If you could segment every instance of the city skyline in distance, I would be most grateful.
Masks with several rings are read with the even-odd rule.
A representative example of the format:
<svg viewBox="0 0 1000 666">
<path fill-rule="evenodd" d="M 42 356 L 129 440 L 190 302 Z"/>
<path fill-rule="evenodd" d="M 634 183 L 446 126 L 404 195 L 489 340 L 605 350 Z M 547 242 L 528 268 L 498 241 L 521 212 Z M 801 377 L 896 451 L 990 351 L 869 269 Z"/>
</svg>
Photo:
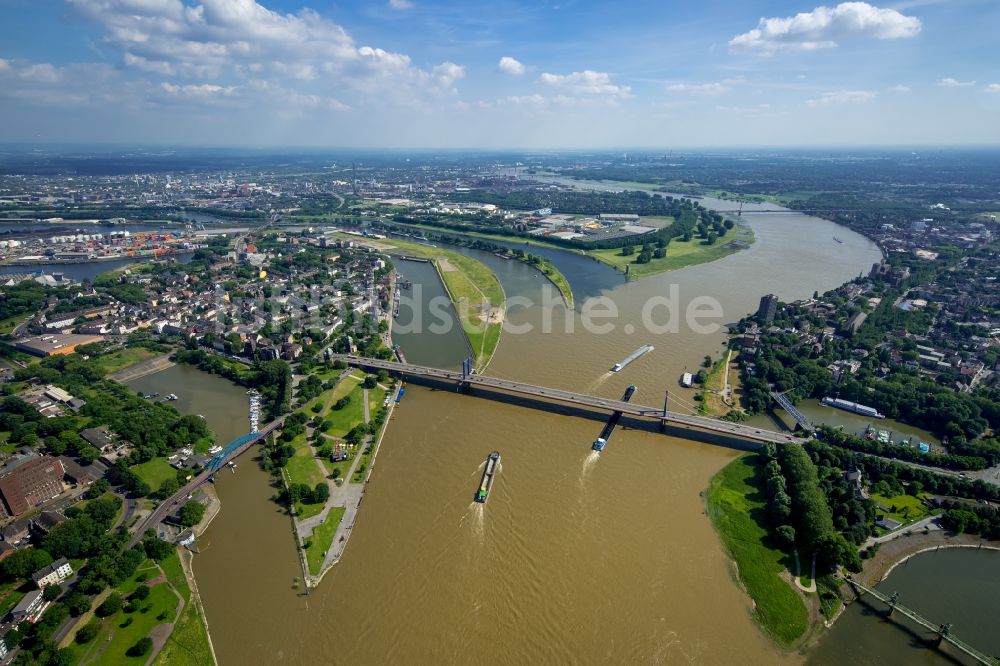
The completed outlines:
<svg viewBox="0 0 1000 666">
<path fill-rule="evenodd" d="M 997 145 L 1000 139 L 1000 77 L 990 66 L 1000 6 L 980 0 L 915 0 L 888 4 L 760 2 L 753 5 L 711 0 L 694 8 L 635 1 L 625 8 L 584 1 L 559 4 L 506 1 L 473 11 L 456 2 L 393 0 L 348 5 L 272 0 L 69 0 L 53 4 L 8 0 L 0 9 L 5 19 L 0 30 L 0 142 L 217 146 L 221 147 L 607 149 L 632 146 L 720 147 Z"/>
</svg>

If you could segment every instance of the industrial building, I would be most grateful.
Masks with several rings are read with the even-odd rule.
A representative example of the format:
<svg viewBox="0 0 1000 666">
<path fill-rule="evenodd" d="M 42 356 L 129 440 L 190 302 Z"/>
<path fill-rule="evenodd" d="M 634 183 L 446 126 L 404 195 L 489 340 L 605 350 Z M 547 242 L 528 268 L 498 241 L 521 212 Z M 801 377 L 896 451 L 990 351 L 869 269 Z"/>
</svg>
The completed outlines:
<svg viewBox="0 0 1000 666">
<path fill-rule="evenodd" d="M 44 357 L 72 353 L 80 346 L 102 341 L 104 337 L 96 335 L 61 334 L 47 334 L 18 340 L 13 344 L 16 349 L 38 356 Z"/>
</svg>

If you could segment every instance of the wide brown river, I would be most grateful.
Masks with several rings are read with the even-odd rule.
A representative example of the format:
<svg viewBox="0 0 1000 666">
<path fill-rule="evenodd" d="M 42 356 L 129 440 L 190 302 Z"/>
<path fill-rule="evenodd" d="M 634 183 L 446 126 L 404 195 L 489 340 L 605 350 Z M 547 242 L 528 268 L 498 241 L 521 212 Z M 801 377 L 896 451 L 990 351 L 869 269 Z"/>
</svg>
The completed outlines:
<svg viewBox="0 0 1000 666">
<path fill-rule="evenodd" d="M 499 402 L 411 385 L 389 425 L 357 523 L 343 558 L 309 596 L 292 587 L 299 570 L 288 519 L 275 509 L 267 477 L 244 458 L 236 475 L 221 474 L 218 487 L 224 508 L 203 539 L 195 565 L 216 652 L 222 664 L 319 663 L 325 664 L 772 663 L 782 659 L 750 620 L 750 602 L 731 579 L 727 559 L 705 513 L 701 495 L 711 476 L 737 454 L 731 449 L 621 427 L 599 457 L 589 449 L 603 422 L 587 415 L 544 411 L 514 402 Z M 862 237 L 823 221 L 795 214 L 745 215 L 758 236 L 753 247 L 719 261 L 625 284 L 619 276 L 569 254 L 559 263 L 577 290 L 577 303 L 604 292 L 620 311 L 609 334 L 587 332 L 576 314 L 557 307 L 552 332 L 540 332 L 545 315 L 542 307 L 515 307 L 507 314 L 511 323 L 535 325 L 532 333 L 504 335 L 488 373 L 541 384 L 617 397 L 628 383 L 640 387 L 633 401 L 657 406 L 669 387 L 678 410 L 692 397 L 676 386 L 680 373 L 721 350 L 725 333 L 697 334 L 681 321 L 678 332 L 653 334 L 643 329 L 641 311 L 650 298 L 667 296 L 676 284 L 681 310 L 696 296 L 713 297 L 723 308 L 717 324 L 735 321 L 756 308 L 760 295 L 771 292 L 788 301 L 832 288 L 868 269 L 881 257 L 876 247 Z M 477 254 L 497 270 L 508 296 L 539 300 L 546 281 L 526 266 Z M 421 343 L 411 334 L 400 336 L 412 362 L 456 364 L 466 348 Z M 502 469 L 485 506 L 471 502 L 485 456 L 494 448 L 502 452 Z M 657 348 L 618 374 L 607 373 L 610 366 L 646 342 Z M 236 390 L 199 409 L 245 410 L 245 395 Z M 653 313 L 658 324 L 666 319 L 666 307 Z"/>
</svg>

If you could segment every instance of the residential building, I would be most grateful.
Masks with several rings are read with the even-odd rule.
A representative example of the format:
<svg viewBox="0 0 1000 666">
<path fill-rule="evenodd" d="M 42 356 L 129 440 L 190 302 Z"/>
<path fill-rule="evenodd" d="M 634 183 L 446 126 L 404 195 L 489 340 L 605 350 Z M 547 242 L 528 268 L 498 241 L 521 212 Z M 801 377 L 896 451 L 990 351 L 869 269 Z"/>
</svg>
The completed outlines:
<svg viewBox="0 0 1000 666">
<path fill-rule="evenodd" d="M 68 579 L 73 573 L 72 567 L 67 559 L 63 557 L 42 568 L 31 576 L 39 589 L 44 589 L 46 586 L 60 583 Z"/>
<path fill-rule="evenodd" d="M 29 591 L 14 608 L 10 611 L 9 616 L 10 620 L 17 624 L 26 621 L 30 623 L 35 623 L 41 616 L 50 603 L 44 601 L 42 589 Z"/>
</svg>

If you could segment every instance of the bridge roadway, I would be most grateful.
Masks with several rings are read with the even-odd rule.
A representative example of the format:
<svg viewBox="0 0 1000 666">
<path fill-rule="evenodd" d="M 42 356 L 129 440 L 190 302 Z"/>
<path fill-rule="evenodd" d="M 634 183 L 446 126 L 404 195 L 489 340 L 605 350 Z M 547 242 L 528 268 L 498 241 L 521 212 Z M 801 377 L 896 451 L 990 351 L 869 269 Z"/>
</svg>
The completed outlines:
<svg viewBox="0 0 1000 666">
<path fill-rule="evenodd" d="M 239 456 L 268 434 L 279 428 L 283 424 L 283 419 L 278 419 L 266 425 L 251 439 L 231 451 L 215 466 L 201 472 L 169 498 L 165 500 L 144 520 L 138 525 L 129 542 L 128 547 L 130 548 L 142 540 L 145 533 L 157 525 L 182 503 L 201 485 L 210 479 L 224 465 Z"/>
<path fill-rule="evenodd" d="M 859 598 L 861 594 L 858 590 L 869 594 L 888 606 L 891 611 L 898 612 L 930 632 L 937 634 L 942 641 L 949 643 L 979 663 L 988 666 L 995 666 L 1000 663 L 1000 659 L 986 654 L 961 640 L 956 636 L 948 631 L 944 631 L 945 625 L 936 625 L 914 611 L 899 604 L 893 599 L 877 590 L 847 576 L 846 580 L 855 590 Z"/>
<path fill-rule="evenodd" d="M 627 402 L 558 389 L 543 387 L 501 378 L 478 374 L 463 377 L 462 373 L 412 364 L 339 354 L 332 354 L 331 359 L 340 360 L 357 367 L 391 372 L 483 387 L 610 412 L 620 411 L 625 415 L 654 420 L 665 425 L 698 430 L 737 438 L 757 443 L 803 442 L 799 437 L 712 418 L 670 412 L 664 417 L 662 408 L 649 407 Z"/>
</svg>

